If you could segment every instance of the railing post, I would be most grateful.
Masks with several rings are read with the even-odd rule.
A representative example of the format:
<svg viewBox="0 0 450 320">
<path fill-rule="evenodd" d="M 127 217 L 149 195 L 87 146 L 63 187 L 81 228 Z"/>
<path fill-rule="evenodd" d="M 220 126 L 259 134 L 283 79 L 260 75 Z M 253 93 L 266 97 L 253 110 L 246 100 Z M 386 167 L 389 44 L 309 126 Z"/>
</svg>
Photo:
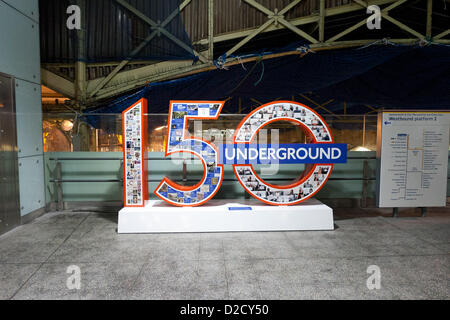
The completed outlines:
<svg viewBox="0 0 450 320">
<path fill-rule="evenodd" d="M 187 170 L 187 166 L 186 161 L 183 161 L 183 182 L 186 186 L 188 177 Z"/>
<path fill-rule="evenodd" d="M 369 176 L 369 167 L 368 160 L 364 160 L 363 165 L 363 181 L 362 192 L 361 207 L 363 208 L 367 208 L 367 202 L 368 186 L 370 177 Z"/>
<path fill-rule="evenodd" d="M 396 218 L 398 217 L 399 213 L 399 208 L 395 207 L 397 208 L 393 208 L 393 217 Z"/>
<path fill-rule="evenodd" d="M 419 208 L 421 209 L 421 216 L 424 217 L 425 217 L 427 213 L 427 209 L 428 208 L 424 207 Z"/>
<path fill-rule="evenodd" d="M 125 176 L 124 178 L 123 164 L 124 166 L 123 160 L 120 160 L 119 173 L 118 175 L 119 177 L 121 189 L 121 195 L 125 194 L 124 193 L 124 182 Z M 124 201 L 123 197 L 122 196 L 122 201 Z"/>
<path fill-rule="evenodd" d="M 64 210 L 63 196 L 62 179 L 62 163 L 57 160 L 56 161 L 56 182 L 57 202 L 57 210 L 60 211 Z"/>
</svg>

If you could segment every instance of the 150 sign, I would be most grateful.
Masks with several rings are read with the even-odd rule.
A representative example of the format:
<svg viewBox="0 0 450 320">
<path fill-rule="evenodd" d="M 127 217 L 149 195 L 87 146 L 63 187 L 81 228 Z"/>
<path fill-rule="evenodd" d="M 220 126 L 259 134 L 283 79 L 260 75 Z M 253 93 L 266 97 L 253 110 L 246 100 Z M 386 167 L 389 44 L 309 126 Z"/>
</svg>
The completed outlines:
<svg viewBox="0 0 450 320">
<path fill-rule="evenodd" d="M 347 148 L 346 144 L 335 144 L 330 129 L 320 115 L 313 110 L 302 104 L 290 101 L 278 101 L 261 106 L 244 118 L 235 131 L 232 143 L 217 147 L 209 141 L 188 134 L 188 120 L 217 120 L 224 105 L 225 101 L 172 101 L 170 105 L 165 148 L 165 157 L 177 154 L 190 154 L 201 160 L 203 167 L 203 177 L 195 186 L 182 186 L 166 177 L 160 183 L 154 192 L 157 197 L 173 206 L 200 206 L 211 200 L 219 190 L 223 182 L 225 165 L 232 165 L 236 176 L 242 187 L 255 198 L 269 205 L 296 205 L 312 197 L 324 186 L 332 171 L 334 164 L 346 162 Z M 148 200 L 146 160 L 146 116 L 147 104 L 144 98 L 123 112 L 124 152 L 124 194 L 126 206 L 145 206 L 145 201 Z M 302 128 L 308 138 L 308 144 L 272 144 L 260 145 L 255 143 L 258 132 L 271 123 L 279 121 L 286 121 Z M 275 164 L 289 164 L 302 163 L 306 164 L 306 171 L 293 182 L 287 185 L 275 185 L 267 183 L 256 172 L 253 166 L 259 164 Z"/>
</svg>

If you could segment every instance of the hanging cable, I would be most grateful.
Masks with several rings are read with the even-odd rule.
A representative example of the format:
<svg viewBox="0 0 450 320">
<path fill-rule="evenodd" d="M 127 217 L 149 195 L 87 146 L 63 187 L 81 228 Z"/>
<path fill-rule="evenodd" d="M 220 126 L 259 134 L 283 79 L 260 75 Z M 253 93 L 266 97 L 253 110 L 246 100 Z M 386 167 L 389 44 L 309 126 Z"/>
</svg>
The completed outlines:
<svg viewBox="0 0 450 320">
<path fill-rule="evenodd" d="M 259 79 L 254 85 L 255 87 L 259 85 L 263 78 L 264 77 L 265 69 L 264 61 L 261 60 L 262 66 L 262 71 Z"/>
</svg>

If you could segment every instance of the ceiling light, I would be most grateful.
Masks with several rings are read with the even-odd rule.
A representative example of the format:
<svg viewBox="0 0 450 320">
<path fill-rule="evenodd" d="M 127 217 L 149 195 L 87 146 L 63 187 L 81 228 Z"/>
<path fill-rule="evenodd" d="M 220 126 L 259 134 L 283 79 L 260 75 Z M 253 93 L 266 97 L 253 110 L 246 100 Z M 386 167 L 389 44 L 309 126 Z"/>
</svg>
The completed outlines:
<svg viewBox="0 0 450 320">
<path fill-rule="evenodd" d="M 354 148 L 349 151 L 365 152 L 366 152 L 373 151 L 367 148 L 362 146 L 358 146 Z"/>
<path fill-rule="evenodd" d="M 74 126 L 73 122 L 72 122 L 68 120 L 64 120 L 61 124 L 61 126 L 62 130 L 67 132 L 71 130 L 72 130 L 73 126 Z"/>
<path fill-rule="evenodd" d="M 167 126 L 163 126 L 156 128 L 155 131 L 160 131 L 164 129 L 165 128 L 167 128 Z"/>
</svg>

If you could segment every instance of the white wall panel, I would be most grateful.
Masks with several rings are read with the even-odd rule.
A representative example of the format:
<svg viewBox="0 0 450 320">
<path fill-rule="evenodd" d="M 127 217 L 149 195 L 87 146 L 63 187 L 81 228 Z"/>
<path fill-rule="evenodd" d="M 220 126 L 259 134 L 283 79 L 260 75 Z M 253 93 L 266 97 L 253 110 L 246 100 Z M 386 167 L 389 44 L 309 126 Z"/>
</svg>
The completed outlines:
<svg viewBox="0 0 450 320">
<path fill-rule="evenodd" d="M 17 126 L 18 154 L 19 158 L 40 155 L 43 153 L 42 131 L 42 116 L 41 93 L 41 87 L 37 84 L 20 80 L 16 80 L 16 114 Z"/>
<path fill-rule="evenodd" d="M 43 155 L 19 159 L 19 179 L 20 183 L 19 187 L 20 191 L 20 206 L 21 216 L 23 216 L 39 209 L 45 206 L 44 178 L 43 165 Z"/>
<path fill-rule="evenodd" d="M 17 78 L 40 84 L 40 61 L 39 24 L 32 20 L 1 0 L 0 1 L 0 72 L 12 75 Z M 38 1 L 27 1 L 30 3 L 35 3 Z"/>
<path fill-rule="evenodd" d="M 35 20 L 37 23 L 39 20 L 39 8 L 38 1 L 36 0 L 0 0 L 0 2 L 2 1 L 19 11 L 31 19 Z"/>
<path fill-rule="evenodd" d="M 39 13 L 38 0 L 0 0 L 0 72 L 13 76 L 16 82 L 15 95 L 18 150 L 19 178 L 20 200 L 20 211 L 23 216 L 45 206 L 44 174 L 42 136 L 42 113 L 40 84 L 41 80 L 40 73 Z"/>
</svg>

